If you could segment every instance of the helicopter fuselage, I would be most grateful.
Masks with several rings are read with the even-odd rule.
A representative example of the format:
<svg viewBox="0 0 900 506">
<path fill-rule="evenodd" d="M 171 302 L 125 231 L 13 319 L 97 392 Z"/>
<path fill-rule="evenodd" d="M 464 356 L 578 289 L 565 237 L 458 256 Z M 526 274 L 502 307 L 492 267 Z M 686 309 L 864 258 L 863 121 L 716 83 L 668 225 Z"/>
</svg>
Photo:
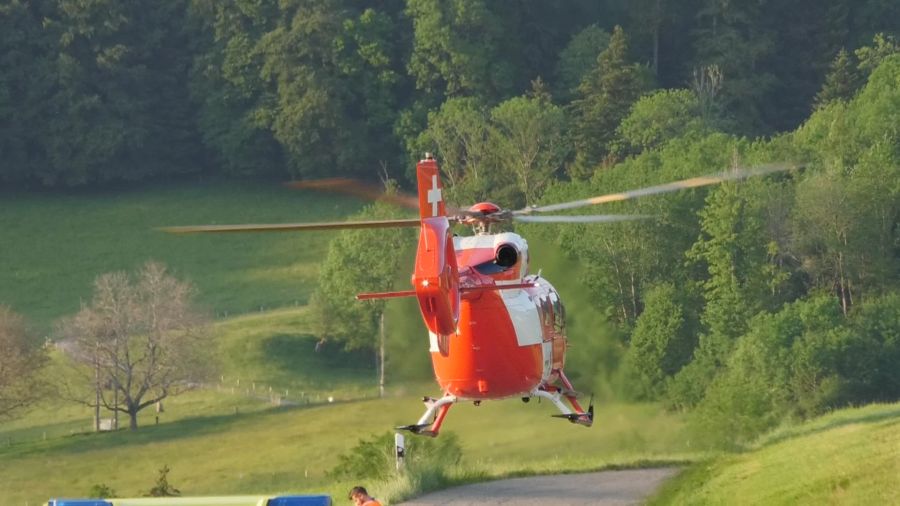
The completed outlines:
<svg viewBox="0 0 900 506">
<path fill-rule="evenodd" d="M 528 395 L 535 387 L 554 381 L 564 364 L 566 345 L 563 307 L 558 294 L 551 284 L 538 275 L 528 273 L 528 249 L 526 240 L 513 232 L 453 238 L 461 293 L 458 320 L 455 333 L 444 336 L 430 331 L 430 351 L 436 379 L 446 393 L 465 399 L 478 400 Z M 471 288 L 510 284 L 531 285 L 520 288 L 497 290 L 466 290 Z"/>
</svg>

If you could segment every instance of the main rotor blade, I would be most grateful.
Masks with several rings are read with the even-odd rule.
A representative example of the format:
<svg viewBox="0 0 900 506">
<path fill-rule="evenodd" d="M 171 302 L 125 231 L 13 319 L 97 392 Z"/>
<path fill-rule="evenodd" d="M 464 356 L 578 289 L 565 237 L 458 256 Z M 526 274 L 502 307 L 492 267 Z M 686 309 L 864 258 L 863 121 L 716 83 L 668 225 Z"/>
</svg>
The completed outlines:
<svg viewBox="0 0 900 506">
<path fill-rule="evenodd" d="M 646 219 L 652 218 L 652 216 L 646 215 L 571 215 L 545 215 L 541 216 L 513 215 L 515 221 L 531 223 L 605 223 Z"/>
<path fill-rule="evenodd" d="M 326 191 L 350 195 L 371 201 L 383 201 L 401 208 L 419 210 L 419 201 L 417 195 L 401 192 L 387 193 L 379 186 L 357 180 L 346 178 L 327 178 L 317 180 L 299 181 L 284 183 L 284 185 L 290 188 L 306 190 Z M 464 210 L 444 202 L 448 215 L 463 214 Z"/>
<path fill-rule="evenodd" d="M 393 220 L 354 221 L 340 222 L 298 223 L 274 224 L 221 225 L 161 227 L 157 230 L 176 234 L 197 233 L 223 233 L 246 232 L 293 231 L 307 231 L 341 229 L 385 228 L 398 227 L 415 227 L 421 224 L 420 219 L 397 219 Z"/>
<path fill-rule="evenodd" d="M 289 182 L 284 185 L 295 189 L 303 189 L 323 191 L 328 191 L 356 196 L 371 201 L 381 200 L 390 203 L 399 207 L 418 210 L 418 200 L 415 196 L 403 193 L 388 194 L 378 186 L 347 178 L 329 178 L 325 179 Z"/>
<path fill-rule="evenodd" d="M 646 196 L 666 193 L 689 188 L 693 188 L 716 184 L 727 181 L 738 180 L 792 169 L 796 166 L 775 164 L 759 166 L 747 169 L 738 169 L 711 175 L 692 178 L 670 183 L 634 190 L 619 193 L 609 194 L 581 200 L 524 209 L 513 213 L 517 215 L 526 215 L 530 213 L 538 213 L 571 209 L 586 206 L 626 200 Z"/>
</svg>

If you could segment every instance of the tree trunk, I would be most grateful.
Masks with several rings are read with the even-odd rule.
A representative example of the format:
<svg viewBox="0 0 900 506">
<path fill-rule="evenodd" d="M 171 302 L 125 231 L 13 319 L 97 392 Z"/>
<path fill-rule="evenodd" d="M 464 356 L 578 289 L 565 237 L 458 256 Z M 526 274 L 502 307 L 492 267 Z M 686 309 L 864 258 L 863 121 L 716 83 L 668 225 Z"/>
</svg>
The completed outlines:
<svg viewBox="0 0 900 506">
<path fill-rule="evenodd" d="M 128 412 L 129 416 L 129 430 L 135 430 L 138 428 L 137 419 L 138 411 L 131 408 L 130 407 Z"/>
<path fill-rule="evenodd" d="M 384 320 L 384 312 L 382 311 L 380 318 L 380 327 L 379 350 L 379 396 L 383 398 L 385 393 L 385 343 Z"/>
<path fill-rule="evenodd" d="M 653 40 L 653 70 L 654 76 L 658 78 L 659 74 L 659 50 L 660 28 L 662 16 L 662 6 L 661 4 L 662 0 L 657 0 L 656 5 L 656 9 L 654 21 Z"/>
<path fill-rule="evenodd" d="M 98 352 L 97 352 L 95 347 L 95 354 L 94 358 L 95 364 L 95 394 L 94 417 L 94 428 L 95 432 L 100 432 L 100 373 Z"/>
</svg>

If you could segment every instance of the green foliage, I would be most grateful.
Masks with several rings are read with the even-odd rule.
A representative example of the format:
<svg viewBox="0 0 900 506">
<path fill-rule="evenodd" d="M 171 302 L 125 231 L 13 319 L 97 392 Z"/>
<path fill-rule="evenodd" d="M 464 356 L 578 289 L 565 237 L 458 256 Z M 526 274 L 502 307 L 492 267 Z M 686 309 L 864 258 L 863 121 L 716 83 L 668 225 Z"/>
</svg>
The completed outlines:
<svg viewBox="0 0 900 506">
<path fill-rule="evenodd" d="M 671 283 L 663 283 L 647 288 L 644 298 L 644 310 L 637 319 L 623 366 L 626 381 L 625 390 L 637 399 L 657 399 L 663 394 L 666 384 L 683 366 L 689 362 L 696 344 L 697 324 L 695 316 L 686 313 L 692 305 L 683 303 L 678 299 L 682 296 Z"/>
<path fill-rule="evenodd" d="M 858 69 L 863 73 L 864 77 L 868 77 L 886 59 L 896 54 L 900 53 L 900 44 L 894 36 L 877 33 L 873 39 L 871 46 L 865 46 L 861 47 L 855 51 L 855 55 L 858 61 Z"/>
<path fill-rule="evenodd" d="M 517 207 L 536 203 L 546 187 L 561 171 L 564 161 L 569 155 L 568 141 L 564 135 L 566 119 L 563 109 L 551 103 L 548 96 L 540 94 L 534 97 L 515 97 L 500 104 L 491 111 L 491 135 L 492 153 L 498 158 L 495 169 L 513 174 L 519 194 L 525 198 L 511 204 Z"/>
<path fill-rule="evenodd" d="M 86 497 L 93 498 L 98 498 L 102 499 L 109 498 L 113 498 L 117 496 L 116 492 L 109 486 L 105 483 L 101 483 L 92 485 L 86 494 Z"/>
<path fill-rule="evenodd" d="M 438 112 L 428 114 L 428 128 L 419 135 L 415 149 L 420 152 L 433 151 L 441 162 L 441 169 L 451 199 L 462 204 L 490 200 L 505 207 L 514 208 L 536 202 L 546 187 L 561 171 L 564 161 L 568 158 L 570 147 L 565 132 L 566 117 L 563 109 L 551 103 L 538 80 L 533 96 L 515 97 L 501 103 L 489 111 L 473 98 L 449 99 Z"/>
<path fill-rule="evenodd" d="M 500 16 L 492 11 L 490 3 L 482 0 L 456 0 L 449 2 L 434 0 L 412 0 L 407 3 L 407 14 L 413 22 L 414 35 L 409 65 L 410 74 L 415 80 L 416 88 L 440 99 L 461 96 L 473 96 L 490 99 L 502 96 L 510 91 L 515 68 L 508 59 L 501 57 L 499 52 L 504 35 Z"/>
<path fill-rule="evenodd" d="M 755 319 L 746 335 L 741 338 L 725 372 L 715 380 L 692 418 L 699 434 L 717 444 L 731 445 L 748 441 L 775 425 L 786 416 L 810 416 L 855 403 L 897 398 L 900 393 L 894 367 L 885 366 L 896 361 L 898 354 L 896 337 L 900 327 L 897 315 L 900 299 L 894 294 L 864 305 L 849 320 L 845 320 L 835 299 L 829 296 L 820 296 L 796 302 L 773 314 L 764 313 Z"/>
<path fill-rule="evenodd" d="M 140 2 L 76 1 L 60 0 L 51 2 L 12 2 L 0 11 L 0 23 L 12 22 L 2 37 L 4 77 L 0 83 L 0 110 L 5 109 L 4 122 L 11 131 L 0 147 L 4 160 L 16 164 L 8 170 L 0 169 L 0 178 L 17 182 L 37 182 L 47 185 L 79 185 L 98 182 L 133 180 L 195 171 L 196 132 L 193 127 L 187 83 L 191 54 L 183 49 L 188 45 L 187 29 L 181 22 L 185 15 L 187 1 L 173 1 L 147 13 Z"/>
<path fill-rule="evenodd" d="M 394 435 L 392 431 L 361 440 L 348 453 L 338 456 L 338 464 L 329 472 L 329 476 L 341 480 L 385 480 L 396 473 Z M 406 470 L 417 473 L 425 473 L 429 470 L 447 470 L 459 464 L 463 455 L 458 436 L 453 433 L 442 433 L 439 438 L 414 437 L 406 438 L 406 446 L 404 462 Z"/>
<path fill-rule="evenodd" d="M 640 153 L 645 150 L 657 148 L 671 139 L 691 133 L 703 133 L 710 128 L 704 122 L 700 114 L 698 99 L 691 91 L 683 90 L 660 90 L 640 98 L 634 104 L 629 113 L 618 126 L 617 152 L 624 154 L 632 152 Z"/>
<path fill-rule="evenodd" d="M 639 65 L 628 63 L 628 52 L 626 34 L 618 25 L 613 32 L 608 47 L 597 58 L 596 66 L 584 77 L 578 87 L 578 98 L 571 103 L 573 120 L 572 135 L 576 152 L 575 175 L 581 177 L 590 175 L 598 164 L 607 160 L 612 151 L 616 129 L 632 105 L 649 88 L 646 74 Z"/>
<path fill-rule="evenodd" d="M 372 230 L 366 229 L 344 231 L 330 242 L 328 253 L 322 264 L 318 286 L 312 298 L 312 303 L 321 325 L 320 335 L 323 340 L 334 340 L 343 344 L 347 350 L 366 348 L 373 349 L 378 335 L 379 323 L 385 304 L 383 300 L 363 302 L 355 300 L 355 295 L 364 292 L 384 292 L 392 290 L 402 258 L 397 254 L 412 238 L 409 229 L 394 228 Z M 385 219 L 398 217 L 398 210 L 385 202 L 377 202 L 361 212 L 357 219 Z"/>
<path fill-rule="evenodd" d="M 858 80 L 853 63 L 848 52 L 843 47 L 832 62 L 824 83 L 815 98 L 815 104 L 816 108 L 820 108 L 826 104 L 834 100 L 842 100 L 846 101 L 852 98 L 858 89 Z"/>
<path fill-rule="evenodd" d="M 509 175 L 490 170 L 493 160 L 489 147 L 489 113 L 475 98 L 451 98 L 442 105 L 439 111 L 428 113 L 427 129 L 420 133 L 416 142 L 416 153 L 434 152 L 441 162 L 441 172 L 451 200 L 462 203 L 477 202 L 486 199 L 491 189 L 503 188 L 503 183 L 512 183 L 510 179 L 503 180 L 502 177 Z M 490 198 L 498 199 L 497 195 Z"/>
<path fill-rule="evenodd" d="M 169 484 L 167 475 L 170 471 L 169 466 L 165 465 L 158 470 L 158 476 L 155 485 L 144 495 L 148 497 L 170 497 L 179 496 L 181 492 Z"/>
<path fill-rule="evenodd" d="M 556 86 L 558 90 L 556 95 L 563 99 L 570 99 L 574 96 L 579 85 L 587 74 L 594 68 L 598 57 L 609 45 L 610 35 L 596 24 L 592 24 L 575 34 L 560 54 L 558 61 Z"/>
<path fill-rule="evenodd" d="M 738 118 L 742 132 L 753 132 L 763 128 L 761 105 L 777 81 L 769 67 L 762 67 L 761 63 L 773 53 L 775 35 L 770 24 L 762 23 L 766 9 L 759 4 L 749 3 L 720 2 L 716 0 L 702 0 L 697 10 L 698 24 L 694 32 L 693 44 L 696 55 L 695 61 L 702 62 L 703 66 L 716 65 L 724 75 L 722 94 L 725 107 Z"/>
</svg>

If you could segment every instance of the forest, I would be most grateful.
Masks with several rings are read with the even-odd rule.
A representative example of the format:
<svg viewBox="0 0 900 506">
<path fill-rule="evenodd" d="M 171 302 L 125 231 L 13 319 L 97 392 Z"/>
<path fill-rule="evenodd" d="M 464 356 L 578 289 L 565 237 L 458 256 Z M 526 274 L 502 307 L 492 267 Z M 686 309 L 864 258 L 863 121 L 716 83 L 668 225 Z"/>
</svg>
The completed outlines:
<svg viewBox="0 0 900 506">
<path fill-rule="evenodd" d="M 584 265 L 593 307 L 611 323 L 620 390 L 634 400 L 659 400 L 672 409 L 687 410 L 710 438 L 726 441 L 750 438 L 790 417 L 807 417 L 842 406 L 900 399 L 900 42 L 900 3 L 890 0 L 736 0 L 574 0 L 569 2 L 514 0 L 387 0 L 367 3 L 344 0 L 168 0 L 149 5 L 135 0 L 10 0 L 0 6 L 0 181 L 5 189 L 38 191 L 113 187 L 205 177 L 281 180 L 339 176 L 391 180 L 408 187 L 416 159 L 429 150 L 439 159 L 452 200 L 463 204 L 489 199 L 509 208 L 588 197 L 742 167 L 783 162 L 796 169 L 751 181 L 610 206 L 603 212 L 632 212 L 656 217 L 638 224 L 534 229 Z M 380 308 L 332 308 L 329 332 L 352 348 L 371 344 Z M 340 270 L 336 252 L 325 259 L 323 286 Z"/>
</svg>

